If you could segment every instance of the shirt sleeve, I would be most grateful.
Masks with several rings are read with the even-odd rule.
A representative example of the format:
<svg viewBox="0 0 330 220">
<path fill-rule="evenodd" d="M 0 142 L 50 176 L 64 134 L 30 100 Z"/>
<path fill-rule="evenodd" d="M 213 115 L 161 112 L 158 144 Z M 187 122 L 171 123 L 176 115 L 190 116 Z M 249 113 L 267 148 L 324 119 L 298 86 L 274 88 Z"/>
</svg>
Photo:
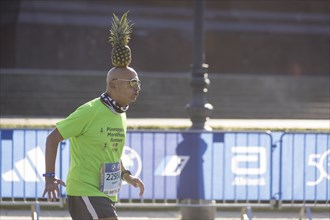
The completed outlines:
<svg viewBox="0 0 330 220">
<path fill-rule="evenodd" d="M 90 106 L 87 104 L 81 106 L 68 116 L 67 118 L 56 123 L 56 127 L 64 139 L 67 139 L 72 137 L 76 137 L 82 134 L 86 131 L 87 124 L 89 123 L 89 119 L 91 116 Z"/>
</svg>

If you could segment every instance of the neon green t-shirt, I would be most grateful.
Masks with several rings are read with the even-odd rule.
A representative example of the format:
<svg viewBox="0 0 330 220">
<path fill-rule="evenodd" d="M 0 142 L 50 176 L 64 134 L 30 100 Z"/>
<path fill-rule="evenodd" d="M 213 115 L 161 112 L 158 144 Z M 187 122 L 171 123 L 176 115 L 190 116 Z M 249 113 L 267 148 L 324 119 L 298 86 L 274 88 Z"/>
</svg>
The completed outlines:
<svg viewBox="0 0 330 220">
<path fill-rule="evenodd" d="M 66 139 L 70 138 L 70 166 L 67 178 L 67 194 L 73 196 L 101 196 L 108 197 L 115 202 L 117 201 L 117 196 L 108 196 L 99 190 L 100 180 L 100 169 L 102 164 L 120 162 L 126 137 L 126 113 L 119 114 L 115 113 L 103 104 L 99 98 L 97 98 L 82 105 L 65 119 L 57 123 L 56 126 L 63 138 Z"/>
</svg>

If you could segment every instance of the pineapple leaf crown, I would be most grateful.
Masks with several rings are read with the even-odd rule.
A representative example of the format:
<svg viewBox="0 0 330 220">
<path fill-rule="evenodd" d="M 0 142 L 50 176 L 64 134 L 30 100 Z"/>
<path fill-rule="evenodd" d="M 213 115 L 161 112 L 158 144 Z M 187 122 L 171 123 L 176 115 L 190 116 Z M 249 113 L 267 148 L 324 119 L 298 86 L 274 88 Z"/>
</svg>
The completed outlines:
<svg viewBox="0 0 330 220">
<path fill-rule="evenodd" d="M 127 17 L 127 15 L 129 11 L 128 11 L 122 15 L 121 19 L 119 19 L 114 13 L 113 16 L 112 21 L 109 38 L 109 41 L 113 47 L 118 46 L 125 46 L 129 43 L 131 32 L 132 34 L 132 29 L 133 23 Z"/>
</svg>

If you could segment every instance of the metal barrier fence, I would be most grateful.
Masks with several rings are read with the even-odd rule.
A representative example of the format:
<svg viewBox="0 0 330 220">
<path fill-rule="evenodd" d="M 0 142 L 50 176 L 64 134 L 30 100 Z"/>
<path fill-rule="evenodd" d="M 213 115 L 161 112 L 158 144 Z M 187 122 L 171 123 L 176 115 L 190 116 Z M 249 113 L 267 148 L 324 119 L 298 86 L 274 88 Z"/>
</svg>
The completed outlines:
<svg viewBox="0 0 330 220">
<path fill-rule="evenodd" d="M 280 139 L 280 172 L 279 201 L 281 206 L 312 206 L 316 204 L 319 206 L 329 206 L 330 202 L 330 135 L 322 133 L 284 133 Z"/>
<path fill-rule="evenodd" d="M 44 179 L 42 176 L 45 168 L 44 161 L 44 150 L 46 138 L 50 131 L 50 130 L 17 129 L 16 129 L 14 130 L 0 130 L 1 141 L 0 144 L 0 166 L 1 176 L 0 191 L 1 205 L 18 205 L 37 204 L 53 206 L 63 206 L 64 202 L 65 194 L 62 192 L 61 198 L 55 202 L 49 202 L 45 199 L 41 198 L 44 188 Z M 68 153 L 63 146 L 69 146 L 69 141 L 63 141 L 59 149 L 58 159 L 56 165 L 56 170 L 58 170 L 57 176 L 63 179 L 62 172 L 63 170 L 68 167 Z"/>
<path fill-rule="evenodd" d="M 213 132 L 180 132 L 176 131 L 172 132 L 146 131 L 141 132 L 133 131 L 128 134 L 127 145 L 128 149 L 135 151 L 135 155 L 140 155 L 143 166 L 142 172 L 136 171 L 135 173 L 141 176 L 145 183 L 147 190 L 143 199 L 154 201 L 158 200 L 173 201 L 177 206 L 178 200 L 190 199 L 195 200 L 214 200 L 219 204 L 225 204 L 229 203 L 233 205 L 240 203 L 248 203 L 252 202 L 261 205 L 269 205 L 272 197 L 271 176 L 271 152 L 272 140 L 270 135 L 266 133 L 226 132 L 227 133 Z M 137 192 L 128 187 L 124 186 L 120 193 L 120 198 L 138 199 Z M 134 171 L 134 166 L 128 168 Z"/>
<path fill-rule="evenodd" d="M 127 138 L 122 160 L 125 166 L 144 181 L 146 189 L 144 197 L 140 198 L 137 190 L 124 183 L 120 192 L 118 206 L 176 206 L 193 205 L 188 201 L 212 201 L 211 205 L 218 206 L 266 206 L 271 207 L 276 204 L 280 205 L 303 206 L 307 205 L 320 206 L 329 206 L 330 192 L 329 188 L 330 174 L 329 168 L 330 142 L 330 133 L 291 133 L 241 132 L 215 132 L 161 131 L 128 131 Z M 65 188 L 61 188 L 61 199 L 55 203 L 49 203 L 41 197 L 44 187 L 44 181 L 42 177 L 44 170 L 44 146 L 49 130 L 17 129 L 13 130 L 0 130 L 0 169 L 1 173 L 0 194 L 2 205 L 28 204 L 55 205 L 62 206 L 65 201 Z M 65 181 L 69 165 L 69 141 L 63 141 L 60 145 L 56 164 L 57 176 Z"/>
</svg>

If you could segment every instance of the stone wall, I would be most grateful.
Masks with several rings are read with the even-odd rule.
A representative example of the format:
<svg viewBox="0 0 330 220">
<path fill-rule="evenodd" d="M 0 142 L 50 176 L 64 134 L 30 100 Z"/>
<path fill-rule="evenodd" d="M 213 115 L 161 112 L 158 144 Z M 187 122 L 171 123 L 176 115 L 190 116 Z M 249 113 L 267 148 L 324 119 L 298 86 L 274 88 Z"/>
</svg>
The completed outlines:
<svg viewBox="0 0 330 220">
<path fill-rule="evenodd" d="M 207 100 L 215 107 L 211 118 L 238 118 L 247 119 L 251 118 L 268 119 L 329 119 L 330 113 L 330 97 L 329 76 L 302 76 L 298 77 L 240 74 L 208 74 L 211 82 L 207 96 Z M 1 81 L 1 117 L 65 117 L 85 102 L 100 95 L 105 89 L 105 78 L 107 71 L 34 70 L 28 69 L 1 69 L 0 77 Z M 137 102 L 132 104 L 128 113 L 128 117 L 137 118 L 188 118 L 184 107 L 191 101 L 190 73 L 161 73 L 140 71 L 140 78 L 143 83 L 142 90 Z"/>
</svg>

